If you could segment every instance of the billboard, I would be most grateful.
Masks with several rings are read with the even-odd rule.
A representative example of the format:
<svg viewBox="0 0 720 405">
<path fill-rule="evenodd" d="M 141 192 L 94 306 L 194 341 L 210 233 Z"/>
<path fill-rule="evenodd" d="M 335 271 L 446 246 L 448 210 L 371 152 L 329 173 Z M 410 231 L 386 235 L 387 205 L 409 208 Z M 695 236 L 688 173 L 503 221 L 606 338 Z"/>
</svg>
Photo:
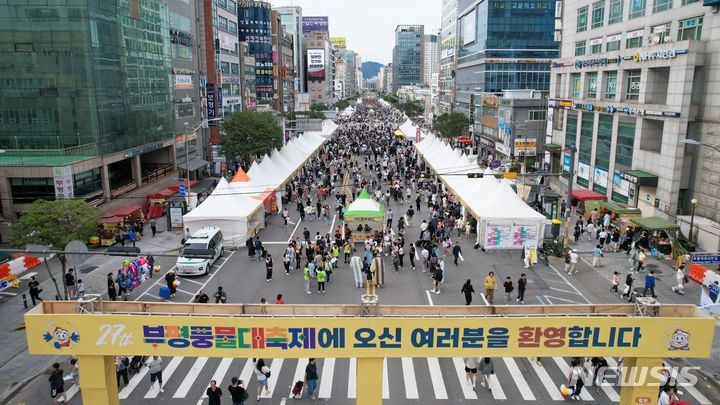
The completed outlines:
<svg viewBox="0 0 720 405">
<path fill-rule="evenodd" d="M 331 41 L 334 47 L 339 48 L 345 48 L 346 46 L 346 37 L 330 37 Z"/>
<path fill-rule="evenodd" d="M 319 31 L 324 32 L 329 32 L 329 18 L 326 16 L 302 16 L 302 31 L 305 32 Z"/>
<path fill-rule="evenodd" d="M 325 76 L 325 51 L 322 49 L 309 49 L 307 52 L 307 62 L 308 66 L 307 73 L 307 78 L 310 79 L 320 80 L 324 80 Z"/>
<path fill-rule="evenodd" d="M 473 9 L 469 14 L 465 15 L 462 19 L 462 42 L 463 46 L 475 42 L 476 39 L 477 9 Z"/>
</svg>

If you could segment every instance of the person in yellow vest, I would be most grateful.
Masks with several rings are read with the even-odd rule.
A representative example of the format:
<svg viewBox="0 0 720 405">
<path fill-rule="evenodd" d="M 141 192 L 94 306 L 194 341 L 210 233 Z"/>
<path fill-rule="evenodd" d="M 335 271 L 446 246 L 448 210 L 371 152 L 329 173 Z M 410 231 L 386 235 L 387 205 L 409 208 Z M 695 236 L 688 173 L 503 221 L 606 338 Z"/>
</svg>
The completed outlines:
<svg viewBox="0 0 720 405">
<path fill-rule="evenodd" d="M 324 268 L 322 266 L 317 269 L 316 274 L 318 285 L 318 293 L 325 293 L 325 285 L 327 278 L 327 274 Z"/>
<path fill-rule="evenodd" d="M 344 263 L 346 264 L 350 263 L 350 260 L 352 252 L 352 247 L 350 243 L 348 242 L 346 242 L 343 249 L 344 253 Z"/>
<path fill-rule="evenodd" d="M 310 287 L 310 279 L 311 281 L 310 271 L 309 267 L 306 265 L 303 270 L 305 287 L 305 293 L 307 294 L 311 294 Z"/>
<path fill-rule="evenodd" d="M 333 269 L 338 267 L 338 262 L 340 251 L 339 246 L 335 245 L 331 248 L 332 261 L 332 265 Z"/>
<path fill-rule="evenodd" d="M 484 282 L 485 288 L 485 295 L 487 300 L 489 304 L 493 304 L 494 291 L 497 287 L 496 279 L 493 272 L 491 271 L 486 278 Z"/>
</svg>

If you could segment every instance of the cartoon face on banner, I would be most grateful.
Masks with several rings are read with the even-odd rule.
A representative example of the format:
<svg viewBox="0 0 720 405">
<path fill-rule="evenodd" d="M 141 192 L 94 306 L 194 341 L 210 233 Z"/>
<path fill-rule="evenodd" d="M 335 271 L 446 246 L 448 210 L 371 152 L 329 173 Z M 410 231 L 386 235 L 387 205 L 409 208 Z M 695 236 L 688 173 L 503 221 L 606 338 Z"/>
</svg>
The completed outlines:
<svg viewBox="0 0 720 405">
<path fill-rule="evenodd" d="M 64 348 L 72 348 L 79 340 L 79 335 L 75 332 L 75 328 L 71 324 L 59 325 L 51 322 L 47 325 L 45 334 L 43 336 L 44 340 L 52 345 L 55 349 L 60 350 Z"/>
<path fill-rule="evenodd" d="M 671 335 L 669 340 L 668 345 L 669 350 L 689 350 L 689 346 L 690 334 L 683 330 L 678 328 L 673 331 Z"/>
</svg>

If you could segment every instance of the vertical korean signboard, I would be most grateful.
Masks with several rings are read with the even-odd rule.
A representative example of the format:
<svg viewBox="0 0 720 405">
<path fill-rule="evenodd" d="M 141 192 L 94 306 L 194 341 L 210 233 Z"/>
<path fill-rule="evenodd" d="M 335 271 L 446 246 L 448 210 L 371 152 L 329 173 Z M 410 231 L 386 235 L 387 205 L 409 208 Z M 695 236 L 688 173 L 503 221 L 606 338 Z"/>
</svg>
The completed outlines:
<svg viewBox="0 0 720 405">
<path fill-rule="evenodd" d="M 420 127 L 417 127 L 416 129 L 415 142 L 418 143 L 421 141 L 421 131 Z"/>
<path fill-rule="evenodd" d="M 309 49 L 307 52 L 308 63 L 307 76 L 308 79 L 311 80 L 321 81 L 325 79 L 325 51 L 322 49 Z"/>
<path fill-rule="evenodd" d="M 62 167 L 54 167 L 53 170 L 54 186 L 56 199 L 65 199 L 74 198 L 74 188 L 72 170 L 71 166 L 66 166 Z"/>
<path fill-rule="evenodd" d="M 214 83 L 207 83 L 206 87 L 207 107 L 207 116 L 209 120 L 216 117 L 215 109 L 216 105 L 215 92 L 215 87 Z M 218 122 L 214 121 L 209 121 L 208 124 L 210 126 L 216 126 Z"/>
</svg>

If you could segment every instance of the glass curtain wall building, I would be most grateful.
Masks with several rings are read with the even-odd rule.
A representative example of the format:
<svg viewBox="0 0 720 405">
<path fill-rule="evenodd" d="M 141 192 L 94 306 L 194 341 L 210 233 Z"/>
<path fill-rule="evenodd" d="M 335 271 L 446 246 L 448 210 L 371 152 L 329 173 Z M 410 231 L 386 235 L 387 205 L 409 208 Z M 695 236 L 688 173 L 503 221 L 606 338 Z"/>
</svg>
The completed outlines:
<svg viewBox="0 0 720 405">
<path fill-rule="evenodd" d="M 266 2 L 252 1 L 243 1 L 238 4 L 239 36 L 240 41 L 249 43 L 249 53 L 255 58 L 256 66 L 256 91 L 258 104 L 272 106 L 273 102 L 273 70 L 272 45 L 271 4 Z"/>
<path fill-rule="evenodd" d="M 408 85 L 418 85 L 424 82 L 424 68 L 423 64 L 424 44 L 424 26 L 420 25 L 398 25 L 395 31 L 395 45 L 393 51 L 393 87 L 394 91 L 403 86 Z"/>
</svg>

